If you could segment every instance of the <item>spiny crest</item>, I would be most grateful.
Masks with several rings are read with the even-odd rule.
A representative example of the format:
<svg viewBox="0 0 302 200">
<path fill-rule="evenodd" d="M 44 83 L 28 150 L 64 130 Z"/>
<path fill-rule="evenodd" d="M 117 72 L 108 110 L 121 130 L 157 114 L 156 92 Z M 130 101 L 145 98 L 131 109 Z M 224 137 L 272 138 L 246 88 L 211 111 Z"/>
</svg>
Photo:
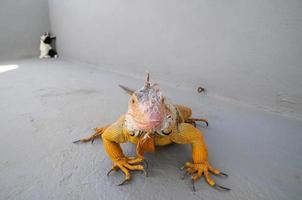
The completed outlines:
<svg viewBox="0 0 302 200">
<path fill-rule="evenodd" d="M 149 79 L 149 74 L 147 71 L 147 75 L 144 87 L 146 88 L 150 88 L 150 84 L 151 86 Z"/>
<path fill-rule="evenodd" d="M 154 103 L 159 102 L 162 97 L 162 93 L 161 93 L 159 88 L 157 84 L 151 84 L 150 79 L 149 73 L 147 73 L 147 74 L 144 86 L 140 89 L 134 92 L 134 93 L 139 101 L 144 102 L 152 101 L 149 103 Z"/>
<path fill-rule="evenodd" d="M 151 84 L 150 80 L 150 76 L 148 72 L 147 73 L 146 79 L 144 85 L 141 89 L 137 90 L 136 91 L 125 86 L 121 85 L 118 86 L 120 87 L 130 95 L 135 94 L 137 97 L 139 99 L 147 95 L 148 96 L 153 97 L 158 96 L 162 96 L 162 95 L 158 86 L 156 83 L 152 84 Z"/>
</svg>

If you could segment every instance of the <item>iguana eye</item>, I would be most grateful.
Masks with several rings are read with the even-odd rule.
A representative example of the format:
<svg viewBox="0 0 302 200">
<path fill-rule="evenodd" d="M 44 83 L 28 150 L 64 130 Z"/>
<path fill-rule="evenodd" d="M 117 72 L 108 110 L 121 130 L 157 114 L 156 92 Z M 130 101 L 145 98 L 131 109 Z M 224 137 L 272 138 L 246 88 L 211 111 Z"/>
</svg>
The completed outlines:
<svg viewBox="0 0 302 200">
<path fill-rule="evenodd" d="M 135 100 L 133 99 L 131 99 L 131 103 L 134 104 L 135 102 Z"/>
<path fill-rule="evenodd" d="M 161 102 L 164 103 L 165 99 L 166 98 L 162 98 Z"/>
</svg>

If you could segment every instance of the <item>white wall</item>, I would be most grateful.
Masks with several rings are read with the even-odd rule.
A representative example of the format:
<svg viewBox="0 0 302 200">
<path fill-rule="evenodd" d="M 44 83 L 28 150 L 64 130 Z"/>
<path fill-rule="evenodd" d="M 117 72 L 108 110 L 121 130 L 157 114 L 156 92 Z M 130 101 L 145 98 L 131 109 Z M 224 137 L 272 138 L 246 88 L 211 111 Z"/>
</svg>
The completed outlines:
<svg viewBox="0 0 302 200">
<path fill-rule="evenodd" d="M 233 100 L 239 103 L 246 103 L 260 108 L 288 114 L 294 116 L 302 116 L 302 0 L 231 0 L 227 1 L 223 0 L 90 0 L 86 1 L 78 0 L 49 0 L 52 31 L 58 36 L 57 45 L 59 53 L 63 58 L 70 58 L 96 64 L 109 69 L 136 75 L 143 75 L 147 69 L 151 72 L 152 77 L 179 86 L 188 87 L 194 91 L 199 84 L 203 84 L 209 91 L 209 95 L 217 95 L 228 100 Z"/>
<path fill-rule="evenodd" d="M 46 31 L 49 31 L 50 29 L 48 2 L 47 0 L 0 0 L 0 60 L 35 56 L 39 56 L 39 39 L 41 34 Z"/>
</svg>

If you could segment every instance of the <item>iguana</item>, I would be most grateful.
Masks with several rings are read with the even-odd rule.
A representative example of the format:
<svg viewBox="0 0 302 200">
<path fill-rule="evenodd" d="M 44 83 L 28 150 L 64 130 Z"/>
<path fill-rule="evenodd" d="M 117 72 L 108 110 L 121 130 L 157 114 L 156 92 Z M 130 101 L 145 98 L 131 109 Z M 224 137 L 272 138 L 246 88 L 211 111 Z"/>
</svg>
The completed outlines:
<svg viewBox="0 0 302 200">
<path fill-rule="evenodd" d="M 159 88 L 157 84 L 151 84 L 149 80 L 149 75 L 148 73 L 144 86 L 136 91 L 132 90 L 124 86 L 118 85 L 123 89 L 131 96 L 128 105 L 128 110 L 126 114 L 121 116 L 115 123 L 109 124 L 95 129 L 95 133 L 85 138 L 76 141 L 73 143 L 93 141 L 96 138 L 101 137 L 103 141 L 105 150 L 113 163 L 111 170 L 107 174 L 108 176 L 111 171 L 116 171 L 120 170 L 125 174 L 125 179 L 118 185 L 123 185 L 131 179 L 130 171 L 135 170 L 146 172 L 145 167 L 141 164 L 145 161 L 144 152 L 154 152 L 156 146 L 164 146 L 172 143 L 183 144 L 191 144 L 192 148 L 192 162 L 186 162 L 181 169 L 186 170 L 183 179 L 186 174 L 190 174 L 194 192 L 195 188 L 194 182 L 204 175 L 206 182 L 211 186 L 223 190 L 228 190 L 230 189 L 216 184 L 209 174 L 209 171 L 215 175 L 226 176 L 228 175 L 212 167 L 208 161 L 208 154 L 207 149 L 202 132 L 196 128 L 196 121 L 201 121 L 208 125 L 208 121 L 204 119 L 191 118 L 192 110 L 186 106 L 180 105 L 176 105 L 168 103 Z M 129 157 L 125 156 L 120 146 L 120 143 L 131 142 L 136 144 L 136 151 L 137 155 L 134 157 Z"/>
</svg>

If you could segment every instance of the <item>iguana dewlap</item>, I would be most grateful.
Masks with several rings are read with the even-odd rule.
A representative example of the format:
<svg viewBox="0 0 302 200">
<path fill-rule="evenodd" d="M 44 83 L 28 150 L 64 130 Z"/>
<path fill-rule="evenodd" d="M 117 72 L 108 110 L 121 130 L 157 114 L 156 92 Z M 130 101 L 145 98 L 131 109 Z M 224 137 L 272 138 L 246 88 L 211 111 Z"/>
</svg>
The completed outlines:
<svg viewBox="0 0 302 200">
<path fill-rule="evenodd" d="M 135 170 L 145 171 L 144 166 L 140 164 L 144 161 L 144 152 L 151 152 L 155 151 L 155 146 L 164 146 L 172 143 L 185 144 L 190 144 L 192 147 L 192 161 L 186 162 L 183 168 L 191 175 L 193 187 L 195 191 L 194 182 L 204 175 L 206 181 L 209 185 L 219 189 L 230 190 L 216 184 L 209 174 L 210 172 L 216 175 L 226 176 L 227 175 L 214 168 L 208 163 L 208 157 L 207 148 L 201 131 L 195 127 L 195 121 L 202 121 L 208 124 L 206 119 L 199 119 L 191 118 L 192 113 L 191 109 L 185 106 L 171 104 L 167 102 L 157 85 L 149 83 L 149 73 L 147 79 L 144 85 L 141 89 L 134 91 L 126 87 L 120 86 L 131 96 L 128 105 L 128 110 L 126 114 L 122 116 L 114 123 L 95 129 L 96 133 L 75 142 L 85 142 L 93 140 L 98 137 L 102 137 L 105 149 L 113 164 L 112 168 L 109 173 L 113 170 L 116 171 L 120 169 L 125 175 L 125 179 L 120 185 L 124 184 L 131 179 L 130 171 Z M 137 145 L 136 151 L 137 155 L 134 157 L 129 157 L 125 156 L 121 148 L 120 143 L 130 142 Z"/>
</svg>

